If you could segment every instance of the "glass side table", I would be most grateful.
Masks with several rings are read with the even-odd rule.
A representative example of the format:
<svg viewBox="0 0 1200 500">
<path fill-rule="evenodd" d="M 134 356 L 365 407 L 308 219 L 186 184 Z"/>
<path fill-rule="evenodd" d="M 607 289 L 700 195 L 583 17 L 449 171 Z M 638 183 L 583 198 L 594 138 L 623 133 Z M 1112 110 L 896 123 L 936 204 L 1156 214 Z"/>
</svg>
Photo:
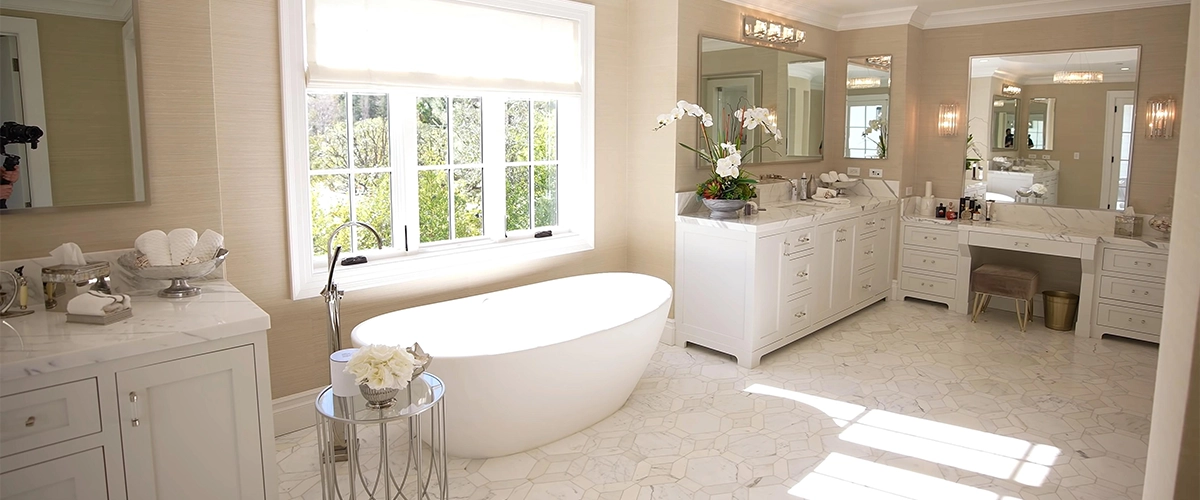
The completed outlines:
<svg viewBox="0 0 1200 500">
<path fill-rule="evenodd" d="M 324 500 L 387 500 L 446 499 L 448 494 L 447 461 L 445 450 L 445 417 L 443 399 L 445 389 L 442 380 L 426 371 L 413 380 L 406 389 L 400 391 L 391 407 L 379 409 L 368 408 L 365 398 L 358 394 L 351 397 L 334 396 L 332 386 L 324 389 L 316 399 L 318 422 L 318 446 L 323 496 Z M 405 457 L 391 457 L 388 434 L 388 423 L 406 420 L 408 425 L 408 441 Z M 332 441 L 337 426 L 345 426 L 349 459 L 344 467 L 338 469 Z M 428 453 L 424 452 L 423 430 L 429 441 Z M 436 496 L 432 496 L 431 485 L 436 478 Z M 428 420 L 429 429 L 423 429 L 424 420 Z M 415 483 L 410 485 L 410 475 Z"/>
</svg>

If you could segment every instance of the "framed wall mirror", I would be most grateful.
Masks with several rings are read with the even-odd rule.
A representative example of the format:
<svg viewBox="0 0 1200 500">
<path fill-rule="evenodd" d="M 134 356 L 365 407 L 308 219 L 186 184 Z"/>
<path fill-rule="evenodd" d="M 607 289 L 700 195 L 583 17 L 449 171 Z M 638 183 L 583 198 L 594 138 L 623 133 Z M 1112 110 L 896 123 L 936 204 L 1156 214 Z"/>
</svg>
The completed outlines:
<svg viewBox="0 0 1200 500">
<path fill-rule="evenodd" d="M 975 56 L 970 59 L 971 71 L 968 117 L 967 171 L 964 175 L 964 195 L 1003 202 L 1123 210 L 1129 198 L 1129 179 L 1136 166 L 1132 147 L 1140 47 L 1122 47 L 1056 52 Z"/>
<path fill-rule="evenodd" d="M 772 141 L 746 158 L 745 163 L 819 160 L 823 156 L 825 59 L 767 47 L 745 44 L 702 35 L 699 45 L 699 104 L 715 117 L 728 116 L 733 110 L 746 107 L 763 107 L 771 110 L 784 138 L 781 142 Z M 758 144 L 764 139 L 756 129 L 747 143 Z M 714 120 L 714 128 L 720 133 L 724 120 Z"/>
<path fill-rule="evenodd" d="M 874 55 L 849 58 L 847 65 L 846 98 L 845 108 L 846 118 L 844 157 L 862 159 L 887 159 L 888 139 L 888 120 L 889 116 L 891 55 Z"/>
<path fill-rule="evenodd" d="M 63 2 L 50 5 L 40 0 L 9 0 L 0 11 L 0 60 L 14 62 L 0 66 L 0 120 L 40 128 L 44 132 L 35 149 L 19 135 L 9 134 L 5 153 L 20 157 L 17 182 L 0 187 L 0 195 L 6 195 L 4 213 L 23 209 L 139 202 L 147 199 L 140 100 L 137 30 L 132 2 Z"/>
</svg>

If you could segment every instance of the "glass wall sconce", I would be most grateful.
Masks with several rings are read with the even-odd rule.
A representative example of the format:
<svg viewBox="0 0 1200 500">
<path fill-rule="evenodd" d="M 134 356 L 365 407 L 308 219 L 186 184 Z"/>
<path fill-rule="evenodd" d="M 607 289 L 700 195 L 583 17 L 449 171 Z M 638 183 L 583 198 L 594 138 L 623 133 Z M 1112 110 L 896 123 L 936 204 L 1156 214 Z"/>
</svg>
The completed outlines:
<svg viewBox="0 0 1200 500">
<path fill-rule="evenodd" d="M 743 17 L 744 30 L 743 34 L 745 38 L 752 38 L 774 43 L 782 44 L 803 43 L 806 37 L 806 33 L 798 28 L 780 23 L 761 19 L 747 15 Z"/>
<path fill-rule="evenodd" d="M 1147 138 L 1153 138 L 1168 139 L 1173 136 L 1176 111 L 1176 103 L 1174 99 L 1170 97 L 1154 97 L 1147 100 Z"/>
<path fill-rule="evenodd" d="M 959 106 L 955 103 L 947 103 L 939 105 L 938 120 L 938 132 L 941 137 L 952 137 L 956 136 L 958 132 L 959 112 Z"/>
</svg>

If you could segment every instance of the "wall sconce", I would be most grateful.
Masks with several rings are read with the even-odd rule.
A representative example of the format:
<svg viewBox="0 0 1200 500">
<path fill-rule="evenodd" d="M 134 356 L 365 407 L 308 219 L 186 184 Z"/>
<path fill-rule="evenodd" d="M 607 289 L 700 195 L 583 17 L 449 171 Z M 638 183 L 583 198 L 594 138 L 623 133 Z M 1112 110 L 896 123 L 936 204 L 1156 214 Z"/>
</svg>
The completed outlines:
<svg viewBox="0 0 1200 500">
<path fill-rule="evenodd" d="M 948 103 L 939 105 L 938 122 L 938 132 L 940 136 L 947 137 L 952 137 L 957 136 L 959 116 L 959 111 L 957 103 Z"/>
<path fill-rule="evenodd" d="M 1022 90 L 1021 88 L 1015 85 L 1005 84 L 1002 88 L 1002 94 L 1006 96 L 1013 97 L 1019 96 Z"/>
<path fill-rule="evenodd" d="M 1168 139 L 1173 136 L 1176 108 L 1176 103 L 1174 99 L 1170 97 L 1155 97 L 1147 100 L 1147 138 L 1155 138 Z"/>
<path fill-rule="evenodd" d="M 769 42 L 782 44 L 803 43 L 806 38 L 806 33 L 792 26 L 765 20 L 747 15 L 743 17 L 744 30 L 743 35 L 747 38 L 754 38 Z"/>
</svg>

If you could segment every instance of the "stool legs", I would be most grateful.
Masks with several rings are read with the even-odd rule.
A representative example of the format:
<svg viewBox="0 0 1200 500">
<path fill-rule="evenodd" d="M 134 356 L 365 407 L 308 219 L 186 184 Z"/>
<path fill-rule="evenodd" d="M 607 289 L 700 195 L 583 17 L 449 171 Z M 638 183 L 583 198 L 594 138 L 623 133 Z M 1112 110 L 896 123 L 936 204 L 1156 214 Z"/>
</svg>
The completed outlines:
<svg viewBox="0 0 1200 500">
<path fill-rule="evenodd" d="M 973 299 L 972 316 L 972 323 L 977 322 L 978 317 L 985 309 L 989 300 L 990 302 L 990 294 L 976 292 Z"/>
<path fill-rule="evenodd" d="M 1032 314 L 1032 301 L 1028 299 L 1014 298 L 1016 307 L 1016 312 L 1019 325 L 1021 332 L 1026 332 L 1029 321 Z M 991 298 L 991 294 L 976 292 L 973 298 L 972 313 L 972 322 L 975 323 L 982 312 L 986 311 Z"/>
</svg>

